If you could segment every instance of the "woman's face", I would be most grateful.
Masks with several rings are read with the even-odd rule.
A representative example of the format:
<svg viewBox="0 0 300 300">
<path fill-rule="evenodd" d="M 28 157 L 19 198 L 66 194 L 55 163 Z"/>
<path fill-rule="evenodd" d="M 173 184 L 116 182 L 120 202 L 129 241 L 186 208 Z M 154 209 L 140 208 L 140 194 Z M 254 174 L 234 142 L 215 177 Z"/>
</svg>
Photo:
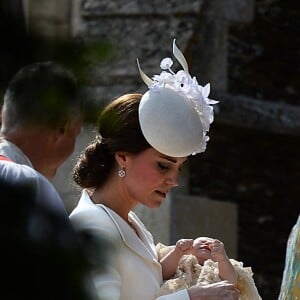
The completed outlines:
<svg viewBox="0 0 300 300">
<path fill-rule="evenodd" d="M 183 164 L 187 158 L 183 157 L 177 158 L 164 155 L 152 148 L 150 148 L 136 155 L 131 154 L 127 155 L 125 168 L 126 170 L 126 175 L 124 179 L 129 196 L 137 203 L 140 203 L 146 206 L 153 208 L 159 207 L 170 191 L 173 188 L 179 185 L 179 172 Z"/>
</svg>

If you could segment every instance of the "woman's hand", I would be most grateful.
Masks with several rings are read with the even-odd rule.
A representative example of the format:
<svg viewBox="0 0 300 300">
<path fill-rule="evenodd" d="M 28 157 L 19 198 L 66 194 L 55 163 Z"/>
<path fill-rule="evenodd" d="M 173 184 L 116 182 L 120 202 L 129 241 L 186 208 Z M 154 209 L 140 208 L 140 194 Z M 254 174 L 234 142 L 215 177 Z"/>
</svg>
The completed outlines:
<svg viewBox="0 0 300 300">
<path fill-rule="evenodd" d="M 235 288 L 233 284 L 231 284 L 227 281 L 223 281 L 219 282 L 204 286 L 194 286 L 189 288 L 188 291 L 189 296 L 191 300 L 238 300 L 239 298 L 239 293 L 237 289 Z"/>
</svg>

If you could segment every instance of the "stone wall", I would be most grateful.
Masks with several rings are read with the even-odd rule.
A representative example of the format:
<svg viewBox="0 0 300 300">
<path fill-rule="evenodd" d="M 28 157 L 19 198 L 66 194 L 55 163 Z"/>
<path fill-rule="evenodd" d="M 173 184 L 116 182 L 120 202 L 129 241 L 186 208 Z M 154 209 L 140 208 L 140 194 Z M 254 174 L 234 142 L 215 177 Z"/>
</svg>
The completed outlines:
<svg viewBox="0 0 300 300">
<path fill-rule="evenodd" d="M 238 212 L 238 252 L 237 257 L 247 265 L 252 267 L 257 284 L 263 299 L 277 299 L 283 270 L 287 238 L 292 227 L 296 222 L 300 209 L 299 193 L 300 165 L 299 155 L 300 137 L 296 137 L 270 133 L 262 130 L 248 129 L 219 124 L 214 124 L 210 135 L 211 139 L 208 145 L 208 151 L 201 157 L 194 157 L 190 163 L 190 193 L 196 195 L 204 195 L 213 199 L 236 204 Z"/>
<path fill-rule="evenodd" d="M 150 76 L 158 72 L 160 59 L 171 54 L 172 39 L 176 37 L 177 45 L 185 52 L 192 69 L 199 75 L 199 81 L 203 83 L 210 81 L 215 90 L 226 91 L 227 87 L 227 36 L 229 23 L 233 21 L 250 21 L 253 13 L 253 1 L 186 1 L 182 3 L 178 1 L 114 1 L 80 0 L 82 10 L 76 10 L 77 14 L 73 14 L 73 20 L 77 20 L 74 34 L 87 40 L 105 39 L 113 45 L 115 50 L 115 55 L 112 60 L 100 64 L 94 63 L 91 69 L 90 77 L 86 89 L 91 98 L 109 100 L 125 92 L 145 91 L 145 87 L 137 74 L 136 58 L 139 58 L 143 69 Z M 157 238 L 163 238 L 162 242 L 172 242 L 181 232 L 175 232 L 174 224 L 178 221 L 179 216 L 175 216 L 172 212 L 175 203 L 185 202 L 184 196 L 176 200 L 171 199 L 171 203 L 161 208 L 159 212 L 151 212 L 144 208 L 137 208 L 139 214 Z M 219 238 L 228 241 L 230 251 L 234 256 L 236 252 L 236 218 L 227 224 L 232 229 L 231 240 L 223 234 L 221 230 L 216 230 Z M 157 218 L 164 220 L 164 226 L 155 227 Z M 180 229 L 188 235 L 193 235 L 191 227 L 187 225 L 188 230 Z M 217 228 L 216 224 L 212 213 L 211 220 L 211 226 Z"/>
</svg>

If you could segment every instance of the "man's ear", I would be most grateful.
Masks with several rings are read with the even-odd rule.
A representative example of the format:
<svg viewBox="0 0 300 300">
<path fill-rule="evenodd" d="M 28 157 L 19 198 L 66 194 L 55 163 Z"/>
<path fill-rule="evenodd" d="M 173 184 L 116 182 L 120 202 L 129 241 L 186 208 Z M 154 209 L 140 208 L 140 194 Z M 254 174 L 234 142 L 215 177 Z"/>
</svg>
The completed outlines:
<svg viewBox="0 0 300 300">
<path fill-rule="evenodd" d="M 71 124 L 69 123 L 71 123 L 70 119 L 66 118 L 64 119 L 62 119 L 59 123 L 57 127 L 58 131 L 60 134 L 64 134 L 67 131 Z"/>
<path fill-rule="evenodd" d="M 52 142 L 54 144 L 59 144 L 65 140 L 65 133 L 67 132 L 70 125 L 70 120 L 66 118 L 60 121 L 55 128 L 51 129 L 51 134 L 48 135 L 51 136 Z"/>
</svg>

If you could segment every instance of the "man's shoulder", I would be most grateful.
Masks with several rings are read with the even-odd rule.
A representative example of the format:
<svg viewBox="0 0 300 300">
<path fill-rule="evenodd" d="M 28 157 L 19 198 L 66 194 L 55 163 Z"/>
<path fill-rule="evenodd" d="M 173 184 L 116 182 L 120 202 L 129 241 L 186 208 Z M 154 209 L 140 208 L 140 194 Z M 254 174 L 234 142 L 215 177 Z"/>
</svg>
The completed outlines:
<svg viewBox="0 0 300 300">
<path fill-rule="evenodd" d="M 33 180 L 41 182 L 48 184 L 50 184 L 50 182 L 42 175 L 38 172 L 32 168 L 26 165 L 19 164 L 12 161 L 0 161 L 0 179 L 5 181 L 9 181 L 13 183 L 15 182 L 16 183 L 22 181 L 28 181 Z"/>
<path fill-rule="evenodd" d="M 0 178 L 3 179 L 9 179 L 17 181 L 18 180 L 24 178 L 42 178 L 41 173 L 40 175 L 37 171 L 30 167 L 26 165 L 16 163 L 12 161 L 2 160 L 0 162 Z"/>
<path fill-rule="evenodd" d="M 59 207 L 59 209 L 65 210 L 64 206 L 62 205 L 62 201 L 58 193 L 50 181 L 45 177 L 37 171 L 27 165 L 23 165 L 8 161 L 0 161 L 0 181 L 2 185 L 4 184 L 18 188 L 30 188 L 34 194 L 36 199 L 39 199 L 40 202 L 46 204 L 50 206 L 54 206 Z"/>
</svg>

